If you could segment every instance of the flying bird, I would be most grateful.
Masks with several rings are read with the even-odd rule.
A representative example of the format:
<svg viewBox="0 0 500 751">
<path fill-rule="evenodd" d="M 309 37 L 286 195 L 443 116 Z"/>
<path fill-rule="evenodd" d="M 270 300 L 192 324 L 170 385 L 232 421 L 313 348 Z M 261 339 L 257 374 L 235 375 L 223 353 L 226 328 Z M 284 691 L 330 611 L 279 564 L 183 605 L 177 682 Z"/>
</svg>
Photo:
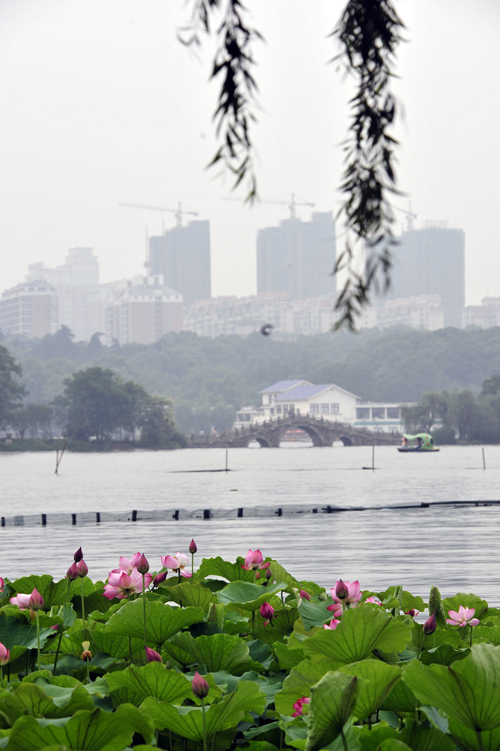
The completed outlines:
<svg viewBox="0 0 500 751">
<path fill-rule="evenodd" d="M 268 336 L 272 333 L 271 332 L 274 327 L 273 325 L 268 323 L 269 324 L 265 324 L 261 327 L 260 332 L 263 336 Z"/>
</svg>

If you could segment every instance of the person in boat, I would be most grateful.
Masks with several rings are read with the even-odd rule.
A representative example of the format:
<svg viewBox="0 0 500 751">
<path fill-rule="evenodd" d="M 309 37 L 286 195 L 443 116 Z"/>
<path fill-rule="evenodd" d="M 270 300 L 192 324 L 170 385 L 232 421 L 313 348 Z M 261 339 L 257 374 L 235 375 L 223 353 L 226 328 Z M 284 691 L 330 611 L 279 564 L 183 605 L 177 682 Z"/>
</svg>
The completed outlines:
<svg viewBox="0 0 500 751">
<path fill-rule="evenodd" d="M 421 449 L 423 445 L 423 441 L 421 437 L 419 435 L 417 438 L 417 449 Z"/>
<path fill-rule="evenodd" d="M 408 441 L 406 437 L 404 436 L 403 435 L 402 442 L 402 447 L 406 448 L 408 444 Z"/>
</svg>

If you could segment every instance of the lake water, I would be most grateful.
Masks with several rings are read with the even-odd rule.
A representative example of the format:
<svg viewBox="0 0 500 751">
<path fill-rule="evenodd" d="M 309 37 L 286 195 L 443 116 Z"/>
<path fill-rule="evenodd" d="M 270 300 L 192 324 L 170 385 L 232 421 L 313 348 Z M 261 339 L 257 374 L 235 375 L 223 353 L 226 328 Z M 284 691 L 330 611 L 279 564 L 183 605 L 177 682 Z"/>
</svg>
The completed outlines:
<svg viewBox="0 0 500 751">
<path fill-rule="evenodd" d="M 483 469 L 482 447 L 445 447 L 434 455 L 399 454 L 394 447 L 376 447 L 374 471 L 362 469 L 372 465 L 372 447 L 313 448 L 303 444 L 288 444 L 279 449 L 235 449 L 229 451 L 229 472 L 193 472 L 225 468 L 225 450 L 216 449 L 99 454 L 65 454 L 57 477 L 54 473 L 55 455 L 46 453 L 0 454 L 1 517 L 47 513 L 48 525 L 0 527 L 0 575 L 14 578 L 37 571 L 63 577 L 72 560 L 74 550 L 82 546 L 92 579 L 105 578 L 109 570 L 117 566 L 119 556 L 145 551 L 153 570 L 161 568 L 160 556 L 186 550 L 192 537 L 199 549 L 195 562 L 218 554 L 231 561 L 253 548 L 277 559 L 293 576 L 331 586 L 341 577 L 376 591 L 396 583 L 425 598 L 431 585 L 439 586 L 443 595 L 472 590 L 496 606 L 500 605 L 500 557 L 499 534 L 500 506 L 476 507 L 443 506 L 407 509 L 375 508 L 443 501 L 484 501 L 500 499 L 500 446 L 485 447 L 487 470 Z M 132 510 L 147 511 L 168 509 L 167 521 L 109 521 L 71 526 L 71 513 L 100 512 L 131 518 Z M 309 509 L 311 505 L 366 508 L 330 514 L 289 514 L 287 510 Z M 191 511 L 213 509 L 216 518 L 182 519 Z M 247 516 L 258 507 L 264 514 L 283 507 L 283 516 Z M 51 515 L 64 514 L 65 523 L 51 524 Z M 243 507 L 243 519 L 230 511 Z M 180 510 L 180 521 L 173 521 L 174 510 Z"/>
</svg>

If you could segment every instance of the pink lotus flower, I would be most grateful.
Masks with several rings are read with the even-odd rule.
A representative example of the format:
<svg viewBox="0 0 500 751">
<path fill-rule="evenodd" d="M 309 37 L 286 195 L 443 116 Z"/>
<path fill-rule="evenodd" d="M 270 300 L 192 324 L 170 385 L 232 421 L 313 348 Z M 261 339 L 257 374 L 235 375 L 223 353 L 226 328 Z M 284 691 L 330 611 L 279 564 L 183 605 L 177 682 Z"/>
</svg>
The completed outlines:
<svg viewBox="0 0 500 751">
<path fill-rule="evenodd" d="M 445 620 L 451 626 L 457 625 L 464 628 L 466 625 L 475 626 L 479 624 L 480 620 L 476 618 L 473 618 L 475 612 L 475 608 L 466 608 L 462 606 L 459 606 L 459 611 L 448 611 L 449 618 Z"/>
<path fill-rule="evenodd" d="M 325 608 L 329 611 L 333 612 L 335 620 L 341 617 L 343 610 L 343 605 L 335 602 Z"/>
<path fill-rule="evenodd" d="M 331 620 L 328 624 L 324 624 L 323 627 L 325 629 L 335 630 L 340 623 L 340 620 L 336 619 Z"/>
<path fill-rule="evenodd" d="M 73 562 L 67 571 L 66 578 L 72 581 L 76 580 L 78 578 L 79 574 L 78 570 L 77 563 Z"/>
<path fill-rule="evenodd" d="M 181 576 L 186 577 L 190 577 L 193 575 L 189 572 L 183 569 L 188 565 L 189 561 L 186 555 L 181 553 L 177 552 L 175 557 L 169 555 L 161 557 L 162 565 L 166 568 L 179 572 Z"/>
<path fill-rule="evenodd" d="M 25 610 L 29 608 L 30 594 L 25 594 L 19 593 L 14 597 L 10 597 L 10 603 L 18 606 L 20 610 Z"/>
<path fill-rule="evenodd" d="M 163 661 L 161 655 L 157 652 L 151 648 L 145 647 L 146 657 L 148 663 L 151 662 L 158 662 L 162 663 Z"/>
<path fill-rule="evenodd" d="M 119 568 L 113 570 L 113 573 L 117 573 L 123 571 L 129 575 L 131 574 L 134 568 L 136 568 L 141 556 L 139 552 L 135 553 L 130 560 L 122 555 L 119 560 Z"/>
<path fill-rule="evenodd" d="M 115 598 L 122 599 L 127 599 L 130 594 L 139 593 L 142 591 L 142 576 L 138 571 L 135 567 L 129 576 L 125 571 L 114 571 L 110 572 L 108 579 L 108 583 L 105 585 L 103 595 L 110 600 Z M 150 584 L 153 578 L 149 573 L 144 576 L 146 588 Z"/>
<path fill-rule="evenodd" d="M 10 658 L 10 653 L 9 649 L 4 646 L 4 644 L 0 642 L 0 666 L 3 666 L 9 662 Z"/>
<path fill-rule="evenodd" d="M 331 589 L 331 594 L 333 601 L 340 604 L 347 603 L 353 605 L 357 604 L 362 599 L 362 593 L 360 590 L 359 581 L 352 583 L 338 580 L 335 587 Z"/>
<path fill-rule="evenodd" d="M 192 691 L 195 696 L 199 698 L 204 698 L 208 695 L 210 687 L 206 679 L 197 672 L 195 672 L 192 683 Z"/>
<path fill-rule="evenodd" d="M 306 591 L 301 589 L 299 592 L 300 597 L 305 600 L 307 601 L 311 601 L 311 595 L 307 592 Z"/>
<path fill-rule="evenodd" d="M 405 615 L 410 615 L 408 616 L 415 618 L 419 613 L 420 612 L 414 609 L 410 609 L 409 611 L 405 612 Z"/>
<path fill-rule="evenodd" d="M 310 697 L 303 697 L 293 704 L 294 713 L 293 711 L 292 717 L 296 717 L 301 716 L 304 712 L 304 705 L 310 705 Z"/>
<path fill-rule="evenodd" d="M 432 634 L 436 631 L 436 616 L 434 612 L 424 623 L 422 628 L 425 636 L 428 636 Z"/>
<path fill-rule="evenodd" d="M 43 608 L 44 602 L 43 598 L 35 587 L 29 598 L 28 604 L 29 608 L 35 611 L 39 610 Z"/>
<path fill-rule="evenodd" d="M 4 591 L 5 583 L 3 578 L 1 576 L 0 579 L 0 592 L 2 592 Z"/>
<path fill-rule="evenodd" d="M 364 601 L 367 603 L 373 603 L 382 606 L 382 603 L 378 600 L 373 597 L 369 597 Z"/>
<path fill-rule="evenodd" d="M 263 556 L 260 550 L 252 551 L 250 548 L 248 552 L 245 559 L 245 564 L 241 565 L 244 570 L 248 570 L 267 569 L 271 565 L 271 561 L 267 562 L 267 563 L 263 561 Z"/>
</svg>

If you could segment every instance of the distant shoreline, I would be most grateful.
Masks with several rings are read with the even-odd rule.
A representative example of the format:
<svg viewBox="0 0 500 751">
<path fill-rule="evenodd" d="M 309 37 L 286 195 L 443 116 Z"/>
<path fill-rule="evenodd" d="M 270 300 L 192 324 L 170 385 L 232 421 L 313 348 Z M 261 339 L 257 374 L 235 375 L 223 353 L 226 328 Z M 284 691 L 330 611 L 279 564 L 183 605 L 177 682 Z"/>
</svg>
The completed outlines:
<svg viewBox="0 0 500 751">
<path fill-rule="evenodd" d="M 128 441 L 119 442 L 77 441 L 69 441 L 65 450 L 72 453 L 96 453 L 127 452 L 139 450 L 144 451 L 173 450 L 183 448 L 181 444 L 176 441 L 173 441 L 163 446 L 156 448 L 144 446 L 139 443 L 135 443 Z M 4 440 L 0 442 L 0 452 L 9 453 L 42 452 L 61 451 L 65 443 L 65 439 L 13 439 L 9 442 Z"/>
</svg>

